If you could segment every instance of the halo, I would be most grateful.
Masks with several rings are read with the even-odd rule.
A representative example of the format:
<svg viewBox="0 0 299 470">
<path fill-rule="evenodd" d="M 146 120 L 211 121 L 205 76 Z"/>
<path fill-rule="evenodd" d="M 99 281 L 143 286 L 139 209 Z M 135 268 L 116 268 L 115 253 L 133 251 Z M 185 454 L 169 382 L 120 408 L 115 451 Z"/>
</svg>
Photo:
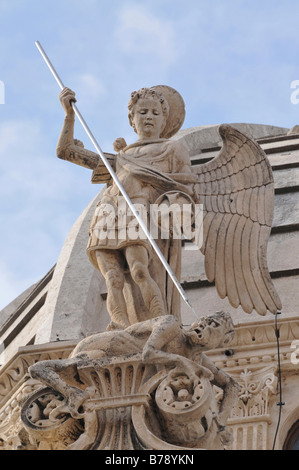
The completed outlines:
<svg viewBox="0 0 299 470">
<path fill-rule="evenodd" d="M 169 86 L 164 85 L 152 86 L 151 89 L 155 90 L 161 93 L 164 97 L 168 103 L 169 107 L 169 116 L 165 128 L 160 136 L 167 139 L 171 137 L 177 133 L 181 127 L 184 121 L 185 117 L 185 105 L 184 101 L 182 97 L 176 90 Z"/>
</svg>

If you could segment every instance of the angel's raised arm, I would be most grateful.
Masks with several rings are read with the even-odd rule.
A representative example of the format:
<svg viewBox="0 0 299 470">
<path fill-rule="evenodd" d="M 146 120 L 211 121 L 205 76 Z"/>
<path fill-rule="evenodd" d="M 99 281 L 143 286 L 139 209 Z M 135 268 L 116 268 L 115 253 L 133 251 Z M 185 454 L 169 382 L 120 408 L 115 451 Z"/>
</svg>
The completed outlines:
<svg viewBox="0 0 299 470">
<path fill-rule="evenodd" d="M 65 112 L 65 117 L 61 133 L 58 142 L 56 151 L 57 157 L 87 168 L 94 170 L 97 168 L 102 167 L 102 182 L 106 182 L 110 179 L 110 175 L 101 162 L 100 156 L 96 153 L 86 149 L 81 142 L 74 139 L 74 132 L 75 114 L 70 102 L 72 101 L 76 102 L 75 93 L 68 88 L 64 88 L 59 95 L 60 101 Z M 114 154 L 105 154 L 110 161 L 110 163 L 113 167 L 114 159 Z"/>
</svg>

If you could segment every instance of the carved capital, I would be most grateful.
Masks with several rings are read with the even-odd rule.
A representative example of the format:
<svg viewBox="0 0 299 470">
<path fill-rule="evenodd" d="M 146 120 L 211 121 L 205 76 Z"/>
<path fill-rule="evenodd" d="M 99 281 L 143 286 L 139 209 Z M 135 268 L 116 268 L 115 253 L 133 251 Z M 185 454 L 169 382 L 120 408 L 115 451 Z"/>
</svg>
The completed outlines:
<svg viewBox="0 0 299 470">
<path fill-rule="evenodd" d="M 239 375 L 235 377 L 239 384 L 240 389 L 238 402 L 233 409 L 231 417 L 232 420 L 242 418 L 250 418 L 257 417 L 264 418 L 269 416 L 269 399 L 272 394 L 276 393 L 277 379 L 275 372 L 276 368 L 272 367 L 265 368 L 254 372 L 246 368 Z"/>
</svg>

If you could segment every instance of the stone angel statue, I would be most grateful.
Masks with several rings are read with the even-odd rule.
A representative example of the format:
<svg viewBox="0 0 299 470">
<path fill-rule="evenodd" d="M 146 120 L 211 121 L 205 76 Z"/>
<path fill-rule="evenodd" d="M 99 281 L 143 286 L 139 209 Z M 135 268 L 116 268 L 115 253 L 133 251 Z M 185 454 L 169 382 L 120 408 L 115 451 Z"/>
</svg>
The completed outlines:
<svg viewBox="0 0 299 470">
<path fill-rule="evenodd" d="M 121 137 L 113 143 L 118 155 L 106 154 L 115 172 L 133 203 L 143 208 L 148 219 L 151 205 L 164 201 L 171 205 L 172 201 L 190 205 L 203 204 L 203 242 L 201 250 L 205 257 L 205 270 L 209 282 L 215 281 L 217 292 L 221 298 L 227 297 L 233 307 L 242 307 L 245 312 L 255 311 L 262 315 L 269 311 L 274 313 L 281 309 L 281 304 L 267 268 L 267 245 L 271 229 L 274 201 L 273 177 L 270 165 L 261 147 L 248 136 L 228 125 L 220 125 L 219 132 L 224 144 L 218 156 L 194 170 L 187 150 L 182 143 L 171 138 L 182 126 L 185 115 L 184 101 L 177 91 L 167 86 L 158 86 L 133 92 L 129 104 L 129 121 L 139 139 L 129 146 Z M 128 233 L 133 217 L 122 222 L 119 191 L 113 182 L 99 155 L 84 148 L 83 144 L 74 139 L 74 113 L 70 101 L 76 101 L 75 93 L 66 87 L 60 94 L 60 100 L 65 112 L 65 119 L 57 148 L 57 157 L 93 169 L 92 182 L 108 183 L 91 221 L 87 251 L 91 263 L 104 275 L 107 285 L 107 306 L 111 319 L 110 329 L 125 328 L 134 323 L 163 315 L 171 314 L 180 320 L 180 301 L 178 293 L 147 240 L 141 237 L 130 238 Z M 171 236 L 167 240 L 160 236 L 156 243 L 179 280 L 181 266 L 181 241 Z M 110 231 L 111 227 L 126 234 L 121 238 Z"/>
</svg>

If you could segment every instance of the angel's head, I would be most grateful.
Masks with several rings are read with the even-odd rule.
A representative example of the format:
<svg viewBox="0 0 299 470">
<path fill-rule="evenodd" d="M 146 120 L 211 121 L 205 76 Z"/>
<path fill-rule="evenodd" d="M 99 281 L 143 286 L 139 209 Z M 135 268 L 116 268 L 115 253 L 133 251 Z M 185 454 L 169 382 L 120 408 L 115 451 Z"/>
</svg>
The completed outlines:
<svg viewBox="0 0 299 470">
<path fill-rule="evenodd" d="M 143 88 L 138 91 L 133 92 L 128 105 L 129 113 L 128 115 L 130 124 L 140 139 L 156 139 L 160 138 L 166 125 L 169 114 L 169 106 L 167 101 L 164 97 L 162 93 L 152 88 Z"/>
<path fill-rule="evenodd" d="M 226 312 L 221 311 L 209 316 L 203 317 L 196 323 L 194 323 L 188 331 L 188 337 L 190 342 L 194 345 L 200 345 L 204 349 L 212 349 L 227 346 L 232 340 L 234 336 L 234 326 L 230 315 Z"/>
</svg>

